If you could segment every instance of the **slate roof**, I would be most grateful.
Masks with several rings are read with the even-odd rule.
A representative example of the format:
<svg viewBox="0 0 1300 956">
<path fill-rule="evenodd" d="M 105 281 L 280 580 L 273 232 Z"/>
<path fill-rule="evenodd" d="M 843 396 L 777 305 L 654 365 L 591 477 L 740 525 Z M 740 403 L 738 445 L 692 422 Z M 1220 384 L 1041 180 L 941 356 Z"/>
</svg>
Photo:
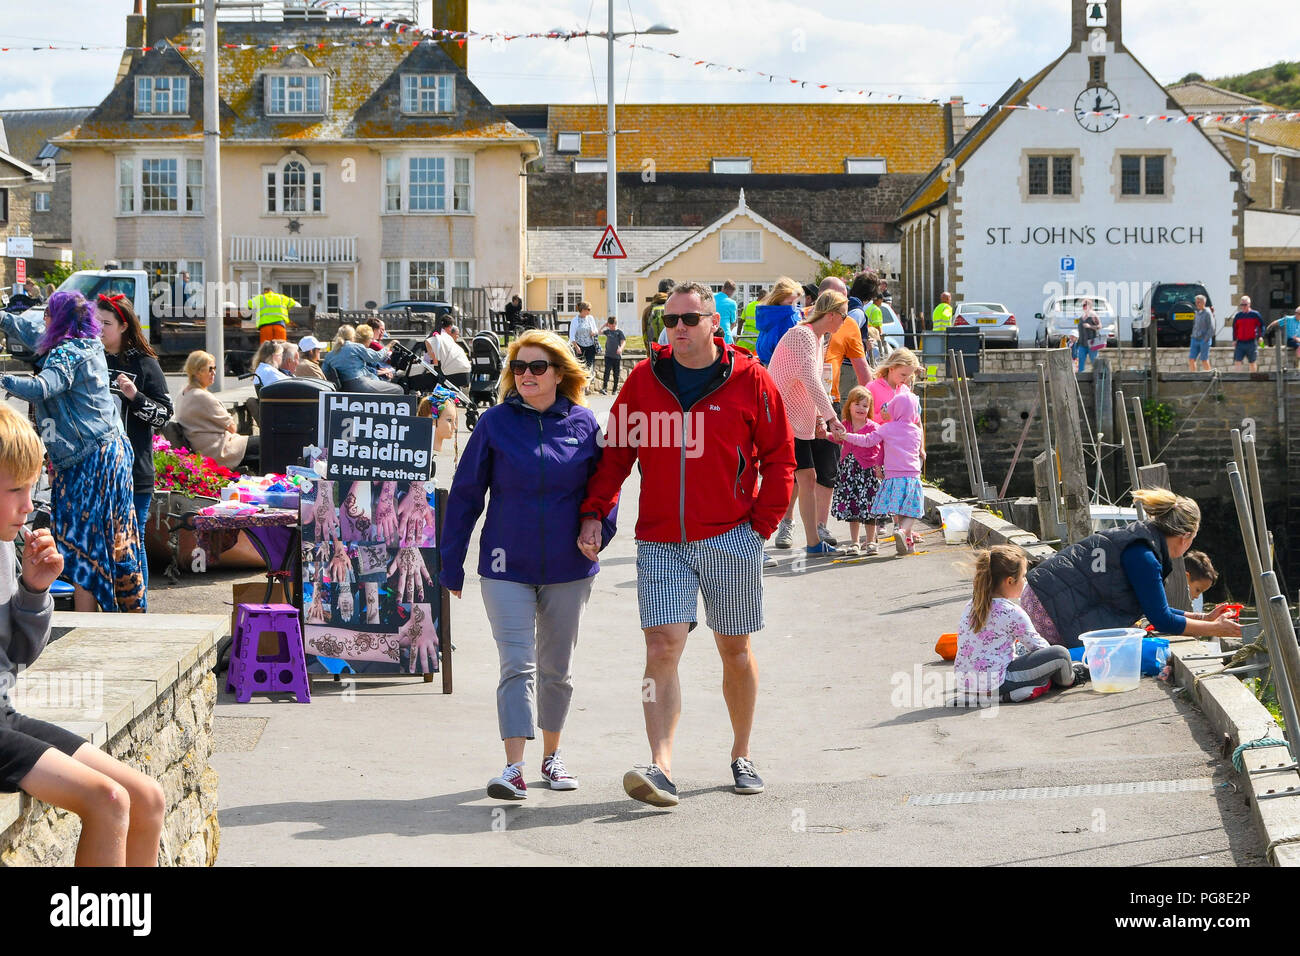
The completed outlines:
<svg viewBox="0 0 1300 956">
<path fill-rule="evenodd" d="M 6 151 L 17 158 L 34 166 L 40 165 L 37 155 L 50 139 L 74 127 L 93 111 L 94 107 L 71 107 L 51 109 L 12 110 L 0 111 L 0 117 L 8 145 Z M 55 156 L 59 161 L 66 161 L 67 157 Z"/>
<path fill-rule="evenodd" d="M 537 152 L 536 140 L 508 122 L 435 42 L 393 40 L 379 30 L 342 19 L 304 24 L 278 22 L 220 23 L 220 43 L 254 46 L 249 49 L 220 49 L 218 56 L 222 88 L 221 121 L 223 142 L 340 142 L 353 140 L 462 139 L 518 141 L 523 152 Z M 137 55 L 126 77 L 64 142 L 154 139 L 201 139 L 203 53 L 170 48 Z M 293 66 L 326 72 L 330 76 L 328 103 L 324 116 L 267 117 L 264 108 L 265 70 Z M 443 117 L 410 117 L 400 114 L 400 71 L 456 73 L 456 111 Z M 134 118 L 135 76 L 185 71 L 190 77 L 190 114 L 187 118 Z M 175 39 L 179 45 L 192 44 L 194 30 Z M 284 50 L 280 45 L 312 45 L 310 49 Z"/>
<path fill-rule="evenodd" d="M 537 276 L 597 277 L 606 275 L 605 261 L 592 259 L 592 254 L 604 231 L 600 226 L 584 227 L 557 227 L 531 228 L 527 230 L 527 273 Z M 701 230 L 694 228 L 662 227 L 625 227 L 617 231 L 628 257 L 620 271 L 638 271 L 695 235 Z"/>
<path fill-rule="evenodd" d="M 1190 82 L 1169 87 L 1168 92 L 1184 110 L 1197 113 L 1210 112 L 1234 114 L 1246 109 L 1259 108 L 1272 112 L 1290 112 L 1250 96 L 1219 88 L 1203 82 Z M 1251 141 L 1300 150 L 1300 122 L 1281 120 L 1259 120 L 1250 122 Z M 1201 126 L 1239 137 L 1244 136 L 1244 123 L 1216 123 L 1208 121 Z"/>
</svg>

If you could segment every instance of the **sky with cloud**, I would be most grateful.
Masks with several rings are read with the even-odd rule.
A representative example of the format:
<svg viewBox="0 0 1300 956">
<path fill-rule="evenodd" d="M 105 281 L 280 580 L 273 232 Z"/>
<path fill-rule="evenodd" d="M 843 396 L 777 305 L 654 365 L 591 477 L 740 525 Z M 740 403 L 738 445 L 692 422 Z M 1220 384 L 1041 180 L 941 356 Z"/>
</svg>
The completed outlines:
<svg viewBox="0 0 1300 956">
<path fill-rule="evenodd" d="M 861 96 L 814 89 L 813 83 L 939 99 L 959 94 L 973 106 L 996 99 L 1015 79 L 1029 77 L 1061 52 L 1069 41 L 1070 0 L 910 0 L 906 3 L 876 0 L 615 0 L 615 31 L 664 23 L 679 30 L 676 36 L 648 37 L 642 42 L 683 55 L 681 59 L 616 45 L 614 76 L 617 102 L 864 101 Z M 1159 80 L 1168 84 L 1193 71 L 1212 77 L 1241 73 L 1295 57 L 1296 0 L 1241 0 L 1229 7 L 1220 0 L 1128 0 L 1124 7 L 1125 43 Z M 507 42 L 470 41 L 469 76 L 494 103 L 604 102 L 607 51 L 604 41 L 527 39 Z M 35 51 L 17 49 L 0 53 L 0 109 L 95 105 L 112 88 L 121 50 Z M 101 46 L 122 43 L 132 0 L 0 0 L 0 47 L 44 44 Z M 469 27 L 481 31 L 540 31 L 559 27 L 604 30 L 609 6 L 592 0 L 472 0 Z M 807 88 L 733 72 L 707 70 L 690 64 L 697 58 L 811 81 Z M 432 25 L 429 0 L 419 2 L 420 25 Z M 1251 23 L 1251 31 L 1235 34 L 1232 23 Z M 1277 30 L 1258 28 L 1273 21 Z"/>
</svg>

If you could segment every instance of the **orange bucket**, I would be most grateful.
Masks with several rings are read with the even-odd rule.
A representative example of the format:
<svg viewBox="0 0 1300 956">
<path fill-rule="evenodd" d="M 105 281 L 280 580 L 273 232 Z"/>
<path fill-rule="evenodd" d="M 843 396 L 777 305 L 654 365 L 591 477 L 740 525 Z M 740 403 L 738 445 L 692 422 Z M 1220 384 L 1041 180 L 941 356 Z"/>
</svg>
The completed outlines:
<svg viewBox="0 0 1300 956">
<path fill-rule="evenodd" d="M 958 647 L 958 634 L 954 633 L 942 634 L 936 644 L 934 650 L 944 660 L 951 661 L 955 659 Z"/>
</svg>

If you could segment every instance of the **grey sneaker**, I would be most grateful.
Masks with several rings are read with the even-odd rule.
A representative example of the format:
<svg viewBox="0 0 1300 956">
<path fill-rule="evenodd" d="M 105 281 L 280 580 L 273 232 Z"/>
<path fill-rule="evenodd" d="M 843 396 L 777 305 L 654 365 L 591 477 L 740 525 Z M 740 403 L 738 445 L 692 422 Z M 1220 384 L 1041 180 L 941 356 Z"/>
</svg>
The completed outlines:
<svg viewBox="0 0 1300 956">
<path fill-rule="evenodd" d="M 838 541 L 823 524 L 819 524 L 817 528 L 817 533 L 820 540 L 833 547 L 838 545 Z"/>
<path fill-rule="evenodd" d="M 791 522 L 782 519 L 779 523 L 776 533 L 774 543 L 776 548 L 781 549 L 789 549 L 792 544 L 793 529 Z"/>
<path fill-rule="evenodd" d="M 634 799 L 654 806 L 663 807 L 676 806 L 679 802 L 676 788 L 663 771 L 652 763 L 649 767 L 637 767 L 625 773 L 623 780 L 625 792 Z"/>
<path fill-rule="evenodd" d="M 765 552 L 763 554 L 763 569 L 778 567 L 778 562 L 769 554 Z"/>
<path fill-rule="evenodd" d="M 764 783 L 757 773 L 751 761 L 746 757 L 738 757 L 731 765 L 734 781 L 734 791 L 739 794 L 755 794 L 763 792 L 765 788 Z"/>
</svg>

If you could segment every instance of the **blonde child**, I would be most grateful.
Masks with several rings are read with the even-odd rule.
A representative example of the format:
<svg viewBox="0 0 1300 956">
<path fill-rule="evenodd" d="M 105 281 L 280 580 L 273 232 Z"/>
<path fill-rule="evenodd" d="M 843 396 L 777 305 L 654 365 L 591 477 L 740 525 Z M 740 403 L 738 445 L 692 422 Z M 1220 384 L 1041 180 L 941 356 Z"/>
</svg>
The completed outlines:
<svg viewBox="0 0 1300 956">
<path fill-rule="evenodd" d="M 964 610 L 958 630 L 958 649 L 954 660 L 955 686 L 968 703 L 991 701 L 995 694 L 1002 702 L 1028 701 L 1044 694 L 1053 683 L 1064 688 L 1089 677 L 1085 665 L 1073 663 L 1065 646 L 1051 645 L 1040 636 L 1025 611 L 1017 603 L 1026 585 L 1027 557 L 1018 546 L 999 545 L 977 554 L 972 599 Z"/>
<path fill-rule="evenodd" d="M 883 443 L 884 480 L 877 491 L 873 508 L 878 520 L 892 514 L 896 521 L 895 538 L 896 552 L 900 555 L 915 553 L 915 540 L 910 533 L 916 521 L 925 514 L 920 474 L 925 455 L 918 400 L 908 387 L 902 387 L 888 403 L 885 416 L 887 420 L 870 434 L 845 434 L 843 441 L 866 449 Z"/>
<path fill-rule="evenodd" d="M 879 447 L 863 447 L 846 441 L 841 456 L 832 498 L 832 512 L 835 518 L 849 522 L 851 535 L 848 553 L 877 554 L 876 521 L 873 506 L 881 481 L 884 451 Z M 856 386 L 848 394 L 843 405 L 843 423 L 850 435 L 869 435 L 879 427 L 872 419 L 873 399 L 868 387 Z M 865 536 L 860 549 L 859 542 L 859 525 L 865 525 Z"/>
<path fill-rule="evenodd" d="M 30 530 L 23 544 L 21 577 L 16 574 L 14 541 L 33 509 L 31 492 L 42 465 L 44 449 L 30 425 L 7 405 L 0 404 L 0 792 L 22 792 L 78 815 L 83 823 L 76 856 L 77 865 L 154 866 L 157 862 L 165 805 L 163 790 L 156 781 L 118 761 L 66 729 L 17 713 L 8 694 L 18 672 L 35 661 L 49 640 L 53 602 L 47 590 L 65 567 L 50 530 Z"/>
<path fill-rule="evenodd" d="M 913 379 L 921 370 L 921 364 L 915 353 L 906 348 L 899 348 L 890 353 L 875 370 L 873 379 L 867 386 L 872 395 L 874 402 L 873 420 L 879 423 L 884 421 L 884 407 L 904 386 L 909 386 Z"/>
</svg>

